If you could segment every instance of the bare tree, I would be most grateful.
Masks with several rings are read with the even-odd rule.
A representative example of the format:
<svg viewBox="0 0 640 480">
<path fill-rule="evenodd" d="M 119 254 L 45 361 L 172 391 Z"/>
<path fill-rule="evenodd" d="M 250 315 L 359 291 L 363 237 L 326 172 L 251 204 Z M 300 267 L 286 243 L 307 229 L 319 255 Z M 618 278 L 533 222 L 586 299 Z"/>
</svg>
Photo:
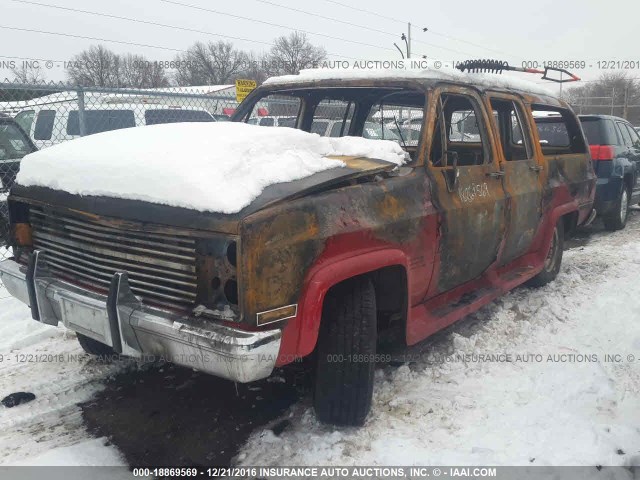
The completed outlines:
<svg viewBox="0 0 640 480">
<path fill-rule="evenodd" d="M 19 67 L 11 69 L 13 76 L 13 82 L 18 83 L 31 84 L 44 82 L 46 79 L 43 71 L 41 68 L 37 68 L 33 66 L 29 66 L 24 63 Z"/>
<path fill-rule="evenodd" d="M 67 75 L 69 80 L 76 84 L 86 86 L 147 88 L 168 86 L 169 82 L 166 71 L 160 64 L 147 60 L 144 56 L 131 54 L 119 55 L 100 45 L 91 47 L 72 58 Z"/>
<path fill-rule="evenodd" d="M 268 65 L 268 59 L 266 54 L 257 55 L 253 53 L 249 53 L 247 57 L 247 65 L 243 74 L 244 78 L 254 80 L 259 84 L 261 84 L 268 78 L 269 74 L 265 66 Z"/>
<path fill-rule="evenodd" d="M 178 85 L 217 85 L 229 83 L 242 76 L 248 65 L 248 57 L 246 53 L 235 48 L 231 42 L 218 41 L 205 44 L 200 42 L 196 43 L 184 53 L 177 56 L 177 66 L 175 80 Z"/>
<path fill-rule="evenodd" d="M 299 32 L 294 32 L 289 35 L 276 38 L 272 47 L 266 59 L 267 61 L 265 68 L 269 75 L 297 74 L 302 69 L 309 68 L 313 68 L 326 59 L 326 52 L 324 48 L 315 46 L 308 41 L 306 34 Z"/>
<path fill-rule="evenodd" d="M 117 54 L 100 45 L 97 46 L 93 46 L 77 55 L 72 58 L 67 74 L 69 80 L 76 84 L 86 86 L 115 87 L 119 87 L 118 74 L 120 59 Z"/>
<path fill-rule="evenodd" d="M 128 54 L 120 57 L 118 75 L 118 82 L 121 86 L 137 88 L 150 88 L 165 87 L 169 86 L 169 81 L 164 68 L 156 62 L 148 61 L 144 56 Z"/>
</svg>

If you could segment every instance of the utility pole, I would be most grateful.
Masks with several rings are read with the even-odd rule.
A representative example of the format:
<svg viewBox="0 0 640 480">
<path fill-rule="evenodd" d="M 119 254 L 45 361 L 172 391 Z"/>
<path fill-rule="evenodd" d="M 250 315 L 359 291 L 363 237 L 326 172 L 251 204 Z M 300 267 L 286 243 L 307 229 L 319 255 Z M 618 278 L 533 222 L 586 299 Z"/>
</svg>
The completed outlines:
<svg viewBox="0 0 640 480">
<path fill-rule="evenodd" d="M 407 45 L 407 58 L 411 58 L 411 24 L 409 21 L 408 25 L 408 29 L 407 40 L 408 38 Z"/>
</svg>

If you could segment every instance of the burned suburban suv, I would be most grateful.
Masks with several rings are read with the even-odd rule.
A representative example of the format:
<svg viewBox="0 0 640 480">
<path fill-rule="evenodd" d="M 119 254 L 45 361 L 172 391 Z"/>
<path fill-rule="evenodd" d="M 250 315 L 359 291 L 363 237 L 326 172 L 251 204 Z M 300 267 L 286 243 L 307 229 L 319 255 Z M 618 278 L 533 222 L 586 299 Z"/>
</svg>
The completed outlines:
<svg viewBox="0 0 640 480">
<path fill-rule="evenodd" d="M 595 178 L 581 124 L 568 105 L 537 85 L 503 75 L 429 71 L 344 72 L 305 71 L 298 75 L 271 79 L 250 94 L 228 123 L 162 125 L 99 134 L 45 149 L 26 158 L 9 198 L 14 258 L 0 263 L 1 278 L 9 292 L 31 306 L 33 319 L 55 326 L 60 322 L 77 333 L 81 345 L 90 353 L 116 352 L 134 356 L 153 355 L 235 381 L 248 382 L 268 376 L 274 368 L 307 356 L 315 360 L 314 408 L 322 422 L 361 425 L 370 409 L 378 338 L 388 331 L 400 331 L 406 344 L 417 343 L 524 282 L 538 287 L 552 281 L 560 271 L 564 234 L 592 218 Z M 558 114 L 570 141 L 566 144 L 541 143 L 533 115 Z M 277 117 L 294 117 L 293 128 L 257 126 L 247 123 L 261 111 Z M 309 134 L 315 121 L 330 119 L 335 136 Z M 371 124 L 379 125 L 380 136 L 393 129 L 392 140 L 362 138 Z M 414 142 L 404 137 L 418 127 Z"/>
</svg>

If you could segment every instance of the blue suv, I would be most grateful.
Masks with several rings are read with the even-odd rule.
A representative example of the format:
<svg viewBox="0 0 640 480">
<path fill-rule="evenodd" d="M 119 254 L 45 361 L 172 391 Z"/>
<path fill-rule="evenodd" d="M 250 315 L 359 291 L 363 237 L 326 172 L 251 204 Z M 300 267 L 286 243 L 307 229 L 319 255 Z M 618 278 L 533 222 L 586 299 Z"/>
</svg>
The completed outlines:
<svg viewBox="0 0 640 480">
<path fill-rule="evenodd" d="M 590 146 L 594 170 L 597 175 L 596 195 L 594 206 L 598 214 L 603 220 L 605 228 L 609 230 L 619 230 L 625 227 L 627 220 L 629 206 L 640 202 L 640 186 L 637 181 L 640 170 L 640 136 L 631 124 L 623 118 L 605 115 L 579 115 L 583 129 Z"/>
</svg>

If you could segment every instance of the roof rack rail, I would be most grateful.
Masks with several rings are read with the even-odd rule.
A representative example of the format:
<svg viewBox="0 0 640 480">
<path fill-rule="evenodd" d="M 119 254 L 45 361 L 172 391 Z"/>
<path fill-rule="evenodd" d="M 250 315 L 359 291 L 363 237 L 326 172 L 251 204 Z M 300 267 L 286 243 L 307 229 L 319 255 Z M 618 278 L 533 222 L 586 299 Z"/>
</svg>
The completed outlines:
<svg viewBox="0 0 640 480">
<path fill-rule="evenodd" d="M 483 72 L 500 74 L 504 71 L 513 71 L 527 73 L 543 74 L 542 79 L 558 83 L 562 83 L 580 81 L 579 77 L 564 69 L 552 67 L 546 67 L 542 70 L 531 68 L 523 68 L 511 66 L 505 61 L 486 59 L 484 60 L 481 59 L 477 60 L 466 60 L 455 67 L 463 72 L 466 70 L 473 73 L 478 73 Z M 568 75 L 566 79 L 551 77 L 547 74 L 551 71 L 559 72 Z"/>
</svg>

